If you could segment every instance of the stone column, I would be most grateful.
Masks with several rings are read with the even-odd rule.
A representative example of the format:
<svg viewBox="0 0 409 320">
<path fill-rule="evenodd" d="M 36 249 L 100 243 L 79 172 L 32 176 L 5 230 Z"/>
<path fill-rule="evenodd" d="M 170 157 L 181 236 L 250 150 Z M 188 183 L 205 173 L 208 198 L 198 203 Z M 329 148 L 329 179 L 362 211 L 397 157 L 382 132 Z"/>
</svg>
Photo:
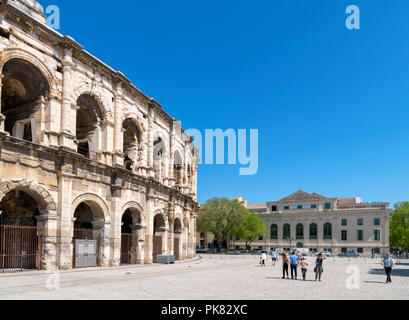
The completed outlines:
<svg viewBox="0 0 409 320">
<path fill-rule="evenodd" d="M 41 229 L 41 240 L 42 250 L 39 252 L 42 252 L 41 261 L 41 268 L 47 270 L 55 270 L 57 267 L 57 238 L 58 220 L 58 216 L 56 211 L 51 211 L 44 215 L 37 216 L 37 224 Z"/>
<path fill-rule="evenodd" d="M 145 262 L 145 253 L 144 249 L 146 230 L 146 226 L 137 226 L 136 229 L 137 237 L 138 241 L 137 248 L 137 264 L 144 264 Z"/>
<path fill-rule="evenodd" d="M 154 143 L 152 118 L 152 112 L 151 109 L 148 113 L 148 133 L 147 150 L 148 154 L 147 165 L 147 175 L 151 177 L 155 176 L 154 164 L 153 153 L 153 143 Z"/>
<path fill-rule="evenodd" d="M 187 226 L 185 225 L 184 224 L 183 232 L 181 235 L 181 240 L 180 240 L 182 243 L 182 249 L 180 253 L 181 257 L 181 260 L 186 260 L 188 256 L 187 254 L 187 250 L 188 246 L 187 247 L 188 235 L 188 230 L 189 230 Z"/>
<path fill-rule="evenodd" d="M 124 167 L 124 159 L 125 157 L 123 147 L 123 123 L 122 125 L 123 115 L 121 106 L 122 98 L 122 89 L 120 85 L 117 88 L 115 97 L 114 98 L 114 150 L 113 165 L 115 166 Z"/>
<path fill-rule="evenodd" d="M 112 211 L 111 220 L 111 232 L 110 253 L 111 258 L 110 261 L 110 266 L 119 266 L 121 259 L 121 231 L 122 221 L 121 202 L 121 196 L 120 191 L 118 194 L 114 193 L 111 202 L 111 213 Z"/>
<path fill-rule="evenodd" d="M 72 243 L 73 233 L 73 229 L 75 220 L 72 215 L 72 180 L 64 173 L 70 169 L 67 165 L 63 167 L 58 175 L 58 210 L 60 217 L 59 221 L 58 246 L 58 251 L 57 264 L 60 270 L 67 270 L 72 268 L 73 247 Z"/>
<path fill-rule="evenodd" d="M 174 222 L 169 226 L 168 233 L 168 248 L 167 253 L 170 255 L 174 255 L 175 251 L 174 246 L 174 241 L 175 237 L 174 230 Z"/>
<path fill-rule="evenodd" d="M 101 267 L 106 267 L 110 265 L 110 232 L 111 222 L 109 221 L 101 220 L 97 220 L 92 222 L 94 233 L 98 235 L 100 240 L 99 254 L 100 264 Z"/>
<path fill-rule="evenodd" d="M 4 133 L 5 127 L 5 120 L 6 118 L 2 113 L 3 108 L 1 99 L 2 93 L 2 85 L 3 85 L 2 81 L 3 77 L 4 77 L 2 73 L 0 75 L 0 131 L 3 131 Z"/>
<path fill-rule="evenodd" d="M 195 215 L 192 219 L 192 232 L 191 247 L 192 249 L 191 254 L 193 260 L 196 256 L 196 241 L 197 233 L 196 222 L 196 218 Z"/>
<path fill-rule="evenodd" d="M 76 101 L 71 101 L 72 83 L 72 69 L 74 65 L 72 61 L 72 52 L 68 49 L 64 49 L 64 57 L 62 61 L 63 69 L 63 88 L 61 115 L 61 127 L 59 143 L 61 148 L 62 147 L 76 151 L 75 136 L 75 122 L 76 116 L 72 107 L 76 105 Z"/>
<path fill-rule="evenodd" d="M 169 153 L 169 162 L 168 179 L 168 183 L 169 187 L 175 187 L 176 182 L 174 178 L 174 131 L 173 133 L 174 127 L 172 126 L 170 134 Z"/>
<path fill-rule="evenodd" d="M 154 234 L 153 225 L 153 202 L 151 198 L 151 195 L 152 191 L 150 187 L 150 186 L 147 187 L 146 198 L 146 217 L 147 225 L 145 229 L 144 253 L 144 263 L 147 264 L 152 264 L 153 260 L 153 232 Z"/>
</svg>

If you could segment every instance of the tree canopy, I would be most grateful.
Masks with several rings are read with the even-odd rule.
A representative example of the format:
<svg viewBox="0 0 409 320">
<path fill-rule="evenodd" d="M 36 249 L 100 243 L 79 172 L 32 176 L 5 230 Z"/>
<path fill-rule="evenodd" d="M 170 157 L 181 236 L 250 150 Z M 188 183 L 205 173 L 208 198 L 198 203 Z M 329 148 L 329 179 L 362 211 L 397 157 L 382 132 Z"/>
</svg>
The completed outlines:
<svg viewBox="0 0 409 320">
<path fill-rule="evenodd" d="M 399 202 L 394 205 L 395 209 L 392 214 L 390 222 L 390 244 L 391 248 L 398 249 L 409 250 L 409 201 L 402 201 L 404 202 Z"/>
<path fill-rule="evenodd" d="M 217 243 L 218 250 L 220 251 L 223 242 L 228 240 L 233 234 L 233 232 L 236 227 L 244 222 L 249 212 L 238 200 L 230 200 L 226 198 L 213 198 L 206 201 L 205 205 L 202 206 L 197 222 L 197 231 L 205 233 L 209 232 L 213 234 Z"/>
<path fill-rule="evenodd" d="M 266 229 L 263 219 L 259 215 L 249 212 L 248 212 L 243 223 L 236 226 L 233 230 L 233 235 L 238 239 L 244 240 L 245 242 L 246 250 L 250 245 L 250 244 L 261 237 L 265 236 L 267 232 L 267 227 Z"/>
</svg>

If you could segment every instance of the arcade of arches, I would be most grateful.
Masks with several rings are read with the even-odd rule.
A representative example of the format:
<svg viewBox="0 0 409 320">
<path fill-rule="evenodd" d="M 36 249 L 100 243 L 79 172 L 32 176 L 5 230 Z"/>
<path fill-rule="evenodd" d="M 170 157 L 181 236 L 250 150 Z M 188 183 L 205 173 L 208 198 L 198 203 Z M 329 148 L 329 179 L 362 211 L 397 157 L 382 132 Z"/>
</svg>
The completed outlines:
<svg viewBox="0 0 409 320">
<path fill-rule="evenodd" d="M 146 264 L 154 262 L 157 254 L 175 255 L 176 260 L 195 259 L 195 239 L 198 208 L 197 193 L 198 150 L 194 147 L 193 140 L 163 108 L 160 104 L 136 89 L 124 75 L 111 69 L 90 54 L 71 38 L 52 32 L 38 14 L 38 2 L 14 0 L 21 5 L 11 8 L 9 3 L 2 4 L 2 30 L 0 40 L 0 228 L 2 242 L 0 246 L 0 269 L 15 268 L 67 269 L 86 266 L 117 266 L 121 264 Z M 25 38 L 16 34 L 31 34 Z"/>
</svg>

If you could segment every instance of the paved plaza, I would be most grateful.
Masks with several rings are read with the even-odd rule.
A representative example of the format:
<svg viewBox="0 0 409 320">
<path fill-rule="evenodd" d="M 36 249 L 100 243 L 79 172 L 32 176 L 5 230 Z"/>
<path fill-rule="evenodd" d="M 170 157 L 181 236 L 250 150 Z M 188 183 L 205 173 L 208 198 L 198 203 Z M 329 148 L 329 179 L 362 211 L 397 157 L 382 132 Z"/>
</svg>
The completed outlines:
<svg viewBox="0 0 409 320">
<path fill-rule="evenodd" d="M 201 260 L 173 265 L 157 265 L 126 267 L 111 269 L 78 270 L 51 275 L 45 272 L 14 274 L 0 274 L 0 300 L 31 299 L 39 300 L 56 299 L 105 299 L 114 300 L 135 299 L 164 300 L 198 300 L 202 299 L 219 300 L 257 300 L 294 299 L 298 300 L 333 299 L 409 299 L 409 261 L 403 261 L 395 267 L 392 284 L 384 284 L 385 279 L 384 272 L 378 260 L 348 259 L 332 258 L 325 260 L 323 279 L 321 283 L 313 281 L 313 258 L 309 258 L 310 266 L 306 281 L 282 280 L 281 263 L 274 268 L 269 260 L 266 268 L 258 267 L 256 256 L 204 256 Z M 347 289 L 348 278 L 352 275 L 345 273 L 350 265 L 359 267 L 359 289 Z"/>
</svg>

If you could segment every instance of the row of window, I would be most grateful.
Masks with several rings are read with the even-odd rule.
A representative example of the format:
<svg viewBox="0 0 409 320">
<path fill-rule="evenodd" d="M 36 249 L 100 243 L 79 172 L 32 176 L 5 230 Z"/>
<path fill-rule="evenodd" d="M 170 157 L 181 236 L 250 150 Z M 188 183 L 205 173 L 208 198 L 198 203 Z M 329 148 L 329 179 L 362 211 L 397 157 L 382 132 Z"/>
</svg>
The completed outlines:
<svg viewBox="0 0 409 320">
<path fill-rule="evenodd" d="M 288 206 L 284 206 L 284 210 L 291 210 L 298 209 L 296 210 L 307 209 L 317 209 L 317 205 L 315 204 L 311 205 L 306 205 Z M 324 207 L 326 210 L 330 210 L 332 208 L 331 203 L 326 203 L 325 202 Z M 272 211 L 277 211 L 277 206 L 272 206 Z"/>
<path fill-rule="evenodd" d="M 323 227 L 323 239 L 328 240 L 332 239 L 332 225 L 329 223 L 325 223 Z M 309 239 L 314 240 L 318 239 L 318 227 L 316 223 L 312 223 L 309 227 Z M 296 229 L 296 239 L 300 240 L 304 239 L 304 224 L 297 224 Z M 283 224 L 283 240 L 289 240 L 291 237 L 291 228 L 289 224 Z M 272 224 L 270 231 L 270 239 L 274 240 L 278 239 L 278 227 L 276 224 Z M 357 230 L 357 241 L 363 241 L 363 230 Z M 374 241 L 380 241 L 380 230 L 374 230 Z M 348 236 L 347 230 L 342 230 L 341 239 L 347 242 Z M 262 238 L 258 239 L 262 241 Z"/>
<path fill-rule="evenodd" d="M 361 217 L 360 219 L 357 219 L 357 224 L 358 226 L 362 226 L 364 225 L 364 221 Z M 380 224 L 380 218 L 375 218 L 374 220 L 374 224 L 375 226 L 379 226 Z M 348 220 L 346 219 L 342 219 L 342 223 L 341 221 L 342 226 L 347 226 L 348 224 Z"/>
<path fill-rule="evenodd" d="M 381 231 L 379 230 L 374 230 L 374 241 L 381 241 Z M 343 241 L 347 241 L 348 239 L 348 231 L 346 230 L 342 230 L 341 233 L 341 240 Z M 363 241 L 364 233 L 364 231 L 362 230 L 357 230 L 357 240 L 359 241 Z"/>
</svg>

